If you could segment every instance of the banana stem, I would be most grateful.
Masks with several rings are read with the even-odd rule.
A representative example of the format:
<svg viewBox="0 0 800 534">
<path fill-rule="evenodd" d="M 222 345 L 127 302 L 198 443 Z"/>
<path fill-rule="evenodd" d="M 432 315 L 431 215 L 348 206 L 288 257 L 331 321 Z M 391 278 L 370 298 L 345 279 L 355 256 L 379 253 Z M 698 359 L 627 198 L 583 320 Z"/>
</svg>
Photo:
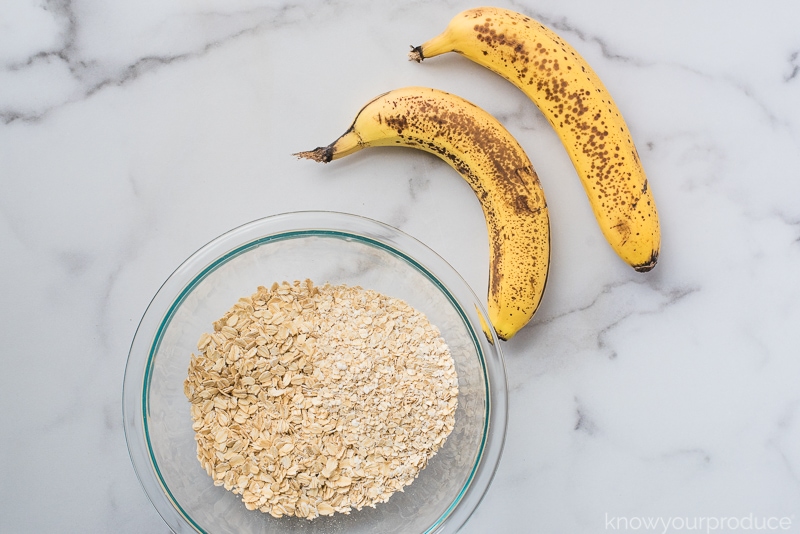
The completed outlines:
<svg viewBox="0 0 800 534">
<path fill-rule="evenodd" d="M 408 55 L 410 61 L 414 61 L 418 63 L 425 59 L 422 52 L 422 46 L 418 46 L 414 47 L 412 44 L 412 48 Z"/>
<path fill-rule="evenodd" d="M 433 38 L 418 46 L 413 46 L 409 54 L 409 60 L 419 62 L 425 59 L 446 53 L 455 51 L 453 37 L 446 29 L 443 33 Z"/>
<path fill-rule="evenodd" d="M 319 147 L 311 151 L 298 152 L 293 155 L 299 158 L 306 159 L 310 159 L 317 162 L 326 163 L 346 156 L 365 147 L 355 130 L 351 128 L 344 134 L 331 144 L 325 147 Z"/>
<path fill-rule="evenodd" d="M 326 163 L 332 160 L 331 153 L 331 146 L 326 147 L 319 147 L 311 151 L 305 151 L 292 154 L 301 159 L 310 159 L 317 162 Z"/>
</svg>

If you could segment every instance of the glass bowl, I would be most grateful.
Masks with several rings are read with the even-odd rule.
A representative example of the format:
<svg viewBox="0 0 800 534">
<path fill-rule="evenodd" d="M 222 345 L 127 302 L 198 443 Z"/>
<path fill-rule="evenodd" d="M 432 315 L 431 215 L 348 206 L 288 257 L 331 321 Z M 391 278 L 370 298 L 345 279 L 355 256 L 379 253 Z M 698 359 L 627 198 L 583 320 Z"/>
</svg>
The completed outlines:
<svg viewBox="0 0 800 534">
<path fill-rule="evenodd" d="M 123 415 L 126 440 L 135 471 L 149 499 L 172 531 L 214 534 L 327 533 L 448 533 L 458 531 L 476 508 L 493 478 L 504 444 L 507 415 L 507 385 L 503 359 L 496 337 L 489 343 L 481 328 L 482 304 L 454 268 L 420 242 L 390 226 L 358 216 L 329 212 L 295 212 L 265 218 L 243 225 L 215 239 L 192 255 L 166 280 L 149 305 L 137 329 L 129 353 L 123 386 Z M 437 326 L 451 350 L 459 379 L 459 397 L 454 429 L 442 447 L 410 486 L 375 507 L 310 520 L 293 517 L 276 518 L 258 511 L 247 511 L 239 496 L 215 485 L 198 461 L 189 403 L 182 388 L 197 341 L 240 297 L 252 295 L 260 285 L 308 278 L 318 285 L 326 283 L 356 285 L 399 298 L 426 314 L 431 323 Z"/>
</svg>

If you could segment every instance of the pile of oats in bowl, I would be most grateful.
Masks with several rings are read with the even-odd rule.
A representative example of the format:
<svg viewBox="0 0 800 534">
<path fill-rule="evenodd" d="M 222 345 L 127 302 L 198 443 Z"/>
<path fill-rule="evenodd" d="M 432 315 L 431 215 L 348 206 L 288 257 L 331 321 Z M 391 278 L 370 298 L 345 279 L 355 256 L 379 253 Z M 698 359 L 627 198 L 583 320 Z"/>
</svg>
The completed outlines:
<svg viewBox="0 0 800 534">
<path fill-rule="evenodd" d="M 412 482 L 452 432 L 458 399 L 458 379 L 449 347 L 423 314 L 402 301 L 373 291 L 345 285 L 316 286 L 308 280 L 259 288 L 253 296 L 242 298 L 199 339 L 197 356 L 193 353 L 183 391 L 191 403 L 198 459 L 215 484 L 241 496 L 246 507 L 280 517 L 287 515 L 310 519 L 383 503 Z"/>
</svg>

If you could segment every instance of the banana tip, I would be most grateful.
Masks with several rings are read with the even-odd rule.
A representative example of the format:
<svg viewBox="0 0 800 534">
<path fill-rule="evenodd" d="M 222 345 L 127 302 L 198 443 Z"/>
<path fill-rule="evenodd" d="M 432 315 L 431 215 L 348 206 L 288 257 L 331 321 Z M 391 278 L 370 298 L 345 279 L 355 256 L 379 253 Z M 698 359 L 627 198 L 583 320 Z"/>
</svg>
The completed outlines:
<svg viewBox="0 0 800 534">
<path fill-rule="evenodd" d="M 505 333 L 496 332 L 498 339 L 502 342 L 506 342 L 510 339 L 515 335 L 515 331 L 514 333 L 503 334 Z"/>
<path fill-rule="evenodd" d="M 651 256 L 648 261 L 638 265 L 633 266 L 635 271 L 643 273 L 651 271 L 656 265 L 658 257 L 658 251 L 653 251 Z"/>
</svg>

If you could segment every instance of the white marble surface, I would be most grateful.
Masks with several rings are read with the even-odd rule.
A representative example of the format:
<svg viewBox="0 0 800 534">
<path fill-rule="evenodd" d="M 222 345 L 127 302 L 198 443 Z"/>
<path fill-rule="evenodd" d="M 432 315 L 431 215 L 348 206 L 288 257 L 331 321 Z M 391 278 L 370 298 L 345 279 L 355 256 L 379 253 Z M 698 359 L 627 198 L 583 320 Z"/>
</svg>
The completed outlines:
<svg viewBox="0 0 800 534">
<path fill-rule="evenodd" d="M 658 267 L 647 275 L 636 274 L 616 258 L 601 237 L 570 162 L 552 130 L 530 102 L 506 81 L 454 55 L 418 64 L 405 61 L 408 48 L 439 32 L 454 13 L 476 5 L 460 1 L 432 2 L 200 0 L 195 1 L 5 0 L 0 4 L 0 381 L 1 420 L 0 533 L 167 533 L 168 529 L 145 498 L 128 458 L 121 422 L 121 387 L 127 352 L 139 319 L 162 281 L 190 254 L 217 235 L 250 220 L 289 210 L 321 209 L 356 213 L 393 224 L 440 252 L 481 295 L 487 282 L 485 228 L 478 202 L 456 173 L 432 156 L 411 150 L 377 149 L 325 166 L 291 158 L 291 153 L 329 143 L 345 129 L 363 103 L 380 92 L 404 85 L 429 85 L 461 95 L 495 114 L 520 141 L 533 161 L 548 195 L 553 231 L 553 262 L 545 301 L 534 321 L 504 347 L 511 391 L 507 444 L 494 484 L 463 532 L 593 533 L 632 530 L 638 518 L 681 518 L 710 530 L 711 518 L 777 518 L 774 531 L 800 532 L 800 33 L 800 4 L 792 0 L 680 2 L 553 0 L 498 2 L 537 18 L 558 31 L 596 67 L 628 119 L 660 208 L 664 242 Z"/>
</svg>

